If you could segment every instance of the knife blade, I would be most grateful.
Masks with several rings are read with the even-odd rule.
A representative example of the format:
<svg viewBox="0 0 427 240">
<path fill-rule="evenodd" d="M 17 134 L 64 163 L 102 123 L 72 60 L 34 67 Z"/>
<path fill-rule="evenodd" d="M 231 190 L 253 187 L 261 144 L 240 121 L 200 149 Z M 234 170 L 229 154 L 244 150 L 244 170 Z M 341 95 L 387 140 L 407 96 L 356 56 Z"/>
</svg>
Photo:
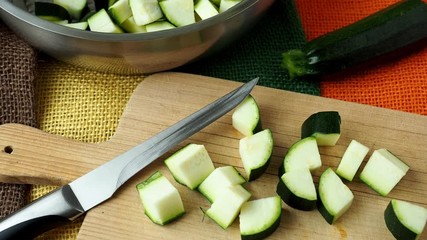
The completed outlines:
<svg viewBox="0 0 427 240">
<path fill-rule="evenodd" d="M 75 220 L 86 212 L 112 197 L 116 191 L 129 179 L 145 167 L 160 157 L 172 148 L 181 142 L 210 124 L 234 108 L 247 97 L 257 83 L 259 78 L 255 78 L 216 100 L 145 141 L 71 182 L 36 200 L 0 221 L 0 239 L 31 239 L 46 231 Z"/>
</svg>

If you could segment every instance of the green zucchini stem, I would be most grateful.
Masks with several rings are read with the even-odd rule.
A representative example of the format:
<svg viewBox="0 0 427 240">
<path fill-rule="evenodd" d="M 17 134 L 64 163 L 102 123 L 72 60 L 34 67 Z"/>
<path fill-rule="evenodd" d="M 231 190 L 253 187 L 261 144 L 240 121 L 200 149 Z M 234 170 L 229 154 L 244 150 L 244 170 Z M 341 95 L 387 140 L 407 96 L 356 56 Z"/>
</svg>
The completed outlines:
<svg viewBox="0 0 427 240">
<path fill-rule="evenodd" d="M 282 67 L 288 70 L 289 74 L 291 78 L 292 79 L 303 76 L 312 74 L 315 72 L 309 64 L 309 60 L 306 54 L 302 50 L 296 49 L 292 49 L 282 54 Z"/>
</svg>

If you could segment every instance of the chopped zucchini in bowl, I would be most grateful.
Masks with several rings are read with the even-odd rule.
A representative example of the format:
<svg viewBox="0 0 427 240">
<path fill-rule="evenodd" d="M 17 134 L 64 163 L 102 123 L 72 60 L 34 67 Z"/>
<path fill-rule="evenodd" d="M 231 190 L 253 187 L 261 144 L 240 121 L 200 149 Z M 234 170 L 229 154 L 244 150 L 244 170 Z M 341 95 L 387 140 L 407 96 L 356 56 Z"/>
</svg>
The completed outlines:
<svg viewBox="0 0 427 240">
<path fill-rule="evenodd" d="M 51 2 L 33 2 L 31 9 L 34 7 L 34 12 L 36 16 L 55 23 L 59 21 L 68 21 L 65 23 L 78 23 L 85 22 L 93 15 L 99 15 L 95 18 L 98 23 L 95 27 L 83 28 L 78 26 L 78 29 L 101 32 L 112 33 L 140 33 L 167 30 L 177 27 L 189 25 L 215 16 L 237 5 L 242 0 L 222 0 L 218 1 L 202 0 L 192 1 L 194 0 L 120 0 L 110 1 L 100 4 L 101 1 L 75 0 L 54 0 Z M 152 27 L 159 25 L 154 23 L 159 22 L 163 22 L 162 27 Z M 145 29 L 148 25 L 149 31 L 141 31 L 141 29 Z M 130 28 L 129 23 L 135 24 Z M 70 26 L 64 23 L 63 26 Z M 104 15 L 108 13 L 108 18 Z"/>
</svg>

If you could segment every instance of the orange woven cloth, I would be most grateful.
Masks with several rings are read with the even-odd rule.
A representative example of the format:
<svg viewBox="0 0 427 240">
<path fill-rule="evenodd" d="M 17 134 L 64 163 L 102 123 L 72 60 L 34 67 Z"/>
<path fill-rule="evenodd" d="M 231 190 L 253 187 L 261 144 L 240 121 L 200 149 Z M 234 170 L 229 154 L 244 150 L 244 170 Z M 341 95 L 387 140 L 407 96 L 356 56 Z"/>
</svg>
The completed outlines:
<svg viewBox="0 0 427 240">
<path fill-rule="evenodd" d="M 427 115 L 427 46 L 421 49 L 404 57 L 364 70 L 349 74 L 341 74 L 334 76 L 323 77 L 320 85 L 321 95 L 326 97 L 372 105 L 387 108 L 420 114 Z M 379 0 L 375 1 L 367 0 L 296 0 L 296 6 L 308 41 L 319 36 L 352 23 L 392 4 L 396 3 L 398 0 Z"/>
</svg>

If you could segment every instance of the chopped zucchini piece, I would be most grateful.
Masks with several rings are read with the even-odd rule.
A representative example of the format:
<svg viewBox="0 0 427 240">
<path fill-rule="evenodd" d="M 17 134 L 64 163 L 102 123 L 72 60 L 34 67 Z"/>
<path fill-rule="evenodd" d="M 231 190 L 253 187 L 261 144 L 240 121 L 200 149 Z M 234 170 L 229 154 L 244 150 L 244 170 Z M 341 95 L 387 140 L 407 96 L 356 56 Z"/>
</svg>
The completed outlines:
<svg viewBox="0 0 427 240">
<path fill-rule="evenodd" d="M 307 168 L 301 168 L 288 172 L 284 173 L 280 179 L 277 188 L 277 193 L 286 204 L 293 208 L 305 211 L 309 211 L 315 209 L 317 200 L 317 195 L 314 182 L 310 170 Z"/>
<path fill-rule="evenodd" d="M 194 6 L 193 0 L 159 0 L 159 4 L 164 15 L 166 17 L 169 22 L 178 27 L 188 25 L 194 23 L 195 23 L 195 19 Z"/>
<path fill-rule="evenodd" d="M 280 224 L 281 219 L 282 207 L 281 201 L 279 196 L 273 196 L 254 200 L 246 202 L 242 205 L 241 212 L 239 216 L 240 224 L 240 229 L 241 239 L 245 240 L 264 239 L 273 234 Z"/>
<path fill-rule="evenodd" d="M 221 0 L 220 3 L 219 8 L 219 12 L 221 13 L 240 3 L 241 0 Z"/>
<path fill-rule="evenodd" d="M 210 208 L 206 211 L 206 215 L 216 222 L 220 226 L 224 229 L 228 228 L 234 221 L 238 215 L 242 206 L 245 202 L 249 200 L 251 193 L 246 190 L 243 186 L 239 185 L 230 185 L 232 186 L 227 186 L 220 196 L 213 202 Z"/>
<path fill-rule="evenodd" d="M 88 23 L 86 22 L 78 22 L 74 23 L 66 23 L 62 25 L 73 28 L 82 30 L 86 30 L 88 27 Z"/>
<path fill-rule="evenodd" d="M 221 194 L 227 186 L 234 185 L 242 184 L 247 181 L 240 174 L 233 166 L 225 166 L 223 167 L 219 167 L 214 170 L 198 187 L 199 192 L 201 192 L 211 203 L 215 201 Z"/>
<path fill-rule="evenodd" d="M 386 149 L 379 149 L 374 151 L 360 175 L 360 179 L 364 182 L 374 190 L 383 196 L 387 196 L 390 192 L 406 174 L 410 167 Z"/>
<path fill-rule="evenodd" d="M 101 9 L 96 13 L 90 17 L 89 17 L 87 21 L 90 29 L 92 31 L 110 33 L 123 33 L 123 31 L 120 27 L 115 24 L 108 14 L 105 9 Z"/>
<path fill-rule="evenodd" d="M 131 16 L 123 22 L 122 23 L 120 26 L 127 32 L 130 33 L 142 33 L 147 32 L 146 27 L 147 26 L 141 25 L 137 25 L 135 21 L 133 16 Z"/>
<path fill-rule="evenodd" d="M 409 202 L 400 200 L 392 199 L 389 203 L 384 213 L 384 217 L 385 221 L 387 227 L 394 237 L 398 240 L 417 240 L 422 233 L 427 221 L 427 209 L 425 208 Z"/>
<path fill-rule="evenodd" d="M 317 143 L 315 137 L 308 137 L 298 141 L 291 146 L 285 156 L 281 167 L 279 167 L 279 178 L 284 174 L 282 173 L 288 172 L 302 168 L 307 168 L 311 171 L 313 171 L 320 168 L 322 164 L 320 155 Z"/>
<path fill-rule="evenodd" d="M 334 146 L 340 137 L 341 133 L 340 127 L 341 119 L 339 113 L 335 111 L 326 111 L 324 112 L 319 112 L 312 115 L 303 122 L 301 129 L 301 138 L 305 138 L 311 136 L 315 136 L 318 146 Z"/>
<path fill-rule="evenodd" d="M 159 4 L 157 0 L 129 0 L 129 5 L 132 11 L 132 14 L 137 25 L 145 25 L 153 22 L 158 20 L 163 17 L 163 14 L 160 8 Z"/>
<path fill-rule="evenodd" d="M 369 148 L 355 140 L 352 140 L 346 150 L 344 154 L 336 171 L 337 174 L 341 177 L 349 181 L 352 181 L 360 166 L 363 160 L 369 152 Z"/>
<path fill-rule="evenodd" d="M 165 162 L 166 165 L 172 174 L 176 181 L 186 186 L 192 190 L 196 189 L 215 169 L 212 161 L 204 145 L 193 144 L 189 144 L 166 159 Z"/>
<path fill-rule="evenodd" d="M 212 17 L 219 14 L 217 7 L 209 0 L 197 0 L 194 6 L 195 11 L 202 21 L 203 20 Z"/>
<path fill-rule="evenodd" d="M 185 212 L 182 200 L 177 189 L 171 184 L 167 178 L 163 176 L 161 172 L 157 171 L 148 178 L 148 179 L 140 183 L 136 187 L 141 201 L 144 208 L 145 213 L 150 219 L 153 222 L 160 225 L 164 225 L 182 216 Z"/>
<path fill-rule="evenodd" d="M 116 2 L 108 8 L 108 11 L 111 16 L 115 21 L 116 23 L 120 25 L 126 20 L 130 17 L 132 16 L 132 10 L 130 9 L 129 2 L 128 0 L 119 0 Z"/>
<path fill-rule="evenodd" d="M 80 20 L 82 14 L 84 9 L 87 7 L 87 0 L 53 0 L 53 3 L 57 4 L 63 7 L 67 10 L 70 15 L 72 19 L 79 20 Z"/>
<path fill-rule="evenodd" d="M 81 19 L 80 22 L 87 22 L 88 19 L 92 16 L 98 12 L 95 11 L 91 11 L 87 12 Z"/>
<path fill-rule="evenodd" d="M 254 180 L 260 177 L 265 171 L 268 168 L 272 154 L 273 148 L 273 137 L 271 132 L 268 128 L 251 136 L 246 137 L 240 140 L 239 146 L 239 150 L 242 161 L 246 174 L 248 181 Z"/>
<path fill-rule="evenodd" d="M 259 108 L 253 96 L 249 95 L 236 107 L 236 108 L 232 115 L 232 126 L 241 133 L 245 136 L 250 136 L 262 130 L 262 126 L 260 116 Z"/>
<path fill-rule="evenodd" d="M 324 218 L 329 224 L 333 224 L 337 220 L 349 209 L 353 201 L 354 196 L 350 189 L 345 185 L 337 174 L 329 167 L 321 176 L 319 182 L 319 197 L 317 203 L 319 211 Z"/>
</svg>

